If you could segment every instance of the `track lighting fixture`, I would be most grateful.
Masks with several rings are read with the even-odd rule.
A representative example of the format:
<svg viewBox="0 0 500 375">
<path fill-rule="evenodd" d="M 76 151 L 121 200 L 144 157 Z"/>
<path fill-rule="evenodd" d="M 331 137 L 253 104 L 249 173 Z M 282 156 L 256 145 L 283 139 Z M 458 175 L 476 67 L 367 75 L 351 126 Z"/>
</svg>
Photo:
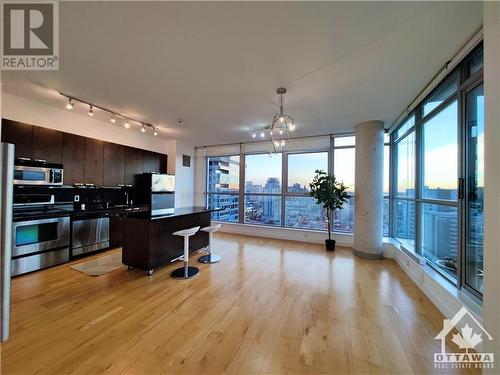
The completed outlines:
<svg viewBox="0 0 500 375">
<path fill-rule="evenodd" d="M 252 138 L 256 138 L 256 133 L 252 133 Z"/>
<path fill-rule="evenodd" d="M 66 109 L 70 110 L 74 108 L 74 104 L 72 99 L 70 98 L 68 98 L 68 103 L 66 105 Z"/>
<path fill-rule="evenodd" d="M 265 133 L 263 132 L 261 132 L 260 135 L 261 138 L 264 138 L 265 137 Z"/>
<path fill-rule="evenodd" d="M 110 109 L 100 106 L 94 104 L 88 101 L 83 100 L 60 92 L 59 94 L 67 99 L 65 106 L 69 111 L 75 107 L 75 101 L 89 106 L 88 113 L 90 117 L 94 116 L 94 109 L 96 108 L 110 115 L 109 121 L 114 124 L 120 119 L 124 120 L 123 126 L 127 129 L 131 128 L 131 123 L 136 123 L 141 125 L 140 131 L 145 134 L 147 128 L 152 129 L 152 133 L 154 136 L 158 136 L 158 131 L 154 124 L 144 122 L 114 111 Z M 179 118 L 178 122 L 180 125 L 183 121 Z"/>
</svg>

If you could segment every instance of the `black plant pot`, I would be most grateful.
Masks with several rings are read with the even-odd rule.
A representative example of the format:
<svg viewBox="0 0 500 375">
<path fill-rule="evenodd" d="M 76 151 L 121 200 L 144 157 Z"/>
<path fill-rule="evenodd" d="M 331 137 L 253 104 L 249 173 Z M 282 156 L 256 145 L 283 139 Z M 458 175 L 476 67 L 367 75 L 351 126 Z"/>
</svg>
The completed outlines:
<svg viewBox="0 0 500 375">
<path fill-rule="evenodd" d="M 336 242 L 335 240 L 327 239 L 325 240 L 326 250 L 333 251 L 335 250 L 335 246 Z"/>
</svg>

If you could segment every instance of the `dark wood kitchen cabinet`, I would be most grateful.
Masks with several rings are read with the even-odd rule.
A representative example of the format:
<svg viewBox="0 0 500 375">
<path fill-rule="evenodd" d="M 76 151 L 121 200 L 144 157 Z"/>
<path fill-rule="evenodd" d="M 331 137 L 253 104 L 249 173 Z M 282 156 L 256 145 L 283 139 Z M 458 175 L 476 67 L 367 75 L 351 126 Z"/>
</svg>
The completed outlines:
<svg viewBox="0 0 500 375">
<path fill-rule="evenodd" d="M 38 159 L 45 160 L 50 163 L 62 163 L 62 151 L 63 133 L 59 131 L 35 126 L 33 129 L 33 158 Z"/>
<path fill-rule="evenodd" d="M 156 159 L 157 169 L 159 173 L 166 174 L 167 172 L 167 168 L 168 156 L 164 154 L 156 153 Z"/>
<path fill-rule="evenodd" d="M 64 175 L 63 180 L 65 185 L 70 185 L 76 183 L 84 183 L 85 159 L 84 157 L 85 153 L 85 137 L 67 133 L 63 133 L 62 144 L 62 162 L 64 169 Z"/>
<path fill-rule="evenodd" d="M 103 158 L 104 142 L 99 140 L 89 138 L 85 138 L 85 161 L 84 182 L 88 184 L 103 185 Z"/>
<path fill-rule="evenodd" d="M 125 151 L 125 184 L 134 184 L 134 177 L 136 174 L 140 174 L 144 172 L 143 157 L 143 150 L 130 147 L 127 147 Z"/>
<path fill-rule="evenodd" d="M 136 174 L 147 172 L 167 173 L 167 167 L 168 155 L 116 144 L 36 126 L 2 118 L 2 132 L 1 136 L 2 142 L 14 143 L 15 147 L 15 156 L 19 157 L 43 159 L 50 163 L 63 163 L 64 173 L 64 185 L 70 185 L 76 183 L 91 183 L 96 185 L 111 186 L 122 184 L 134 184 Z"/>
<path fill-rule="evenodd" d="M 124 184 L 125 178 L 125 147 L 121 145 L 106 142 L 104 145 L 103 170 L 103 186 L 114 186 Z"/>
<path fill-rule="evenodd" d="M 156 160 L 156 153 L 151 151 L 143 150 L 143 172 L 158 172 L 158 170 Z"/>
<path fill-rule="evenodd" d="M 122 218 L 118 217 L 110 217 L 110 223 L 109 240 L 110 248 L 114 248 L 122 246 L 123 227 L 123 223 Z"/>
<path fill-rule="evenodd" d="M 2 142 L 11 143 L 15 145 L 15 157 L 32 158 L 33 156 L 33 130 L 34 126 L 6 119 L 2 119 L 2 131 L 1 138 Z"/>
</svg>

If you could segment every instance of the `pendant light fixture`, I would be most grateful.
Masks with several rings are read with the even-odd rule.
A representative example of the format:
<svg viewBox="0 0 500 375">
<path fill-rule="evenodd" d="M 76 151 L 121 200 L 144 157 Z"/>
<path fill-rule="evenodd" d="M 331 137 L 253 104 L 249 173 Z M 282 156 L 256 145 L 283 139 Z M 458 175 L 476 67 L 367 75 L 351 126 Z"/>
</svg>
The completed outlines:
<svg viewBox="0 0 500 375">
<path fill-rule="evenodd" d="M 289 137 L 289 133 L 295 131 L 295 121 L 291 116 L 284 113 L 283 96 L 287 91 L 286 88 L 281 87 L 276 90 L 276 92 L 279 96 L 279 112 L 274 115 L 270 124 L 271 125 L 258 129 L 253 129 L 251 135 L 253 139 L 259 133 L 261 138 L 265 138 L 266 134 L 268 134 L 270 138 L 273 152 L 275 153 L 282 150 L 286 144 L 286 141 Z"/>
</svg>

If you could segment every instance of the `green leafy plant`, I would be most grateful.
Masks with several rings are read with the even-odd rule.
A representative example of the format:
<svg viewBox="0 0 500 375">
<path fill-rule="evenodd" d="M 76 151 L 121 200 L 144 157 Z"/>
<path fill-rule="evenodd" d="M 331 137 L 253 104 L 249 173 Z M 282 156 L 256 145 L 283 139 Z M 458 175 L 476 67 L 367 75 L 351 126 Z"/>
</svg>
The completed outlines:
<svg viewBox="0 0 500 375">
<path fill-rule="evenodd" d="M 331 220 L 333 211 L 337 209 L 341 209 L 343 205 L 350 197 L 347 192 L 347 188 L 343 183 L 336 180 L 335 176 L 327 173 L 322 170 L 316 170 L 314 178 L 310 185 L 310 190 L 309 195 L 316 199 L 316 204 L 322 204 L 325 210 L 327 215 L 328 235 L 328 239 L 331 240 Z"/>
</svg>

